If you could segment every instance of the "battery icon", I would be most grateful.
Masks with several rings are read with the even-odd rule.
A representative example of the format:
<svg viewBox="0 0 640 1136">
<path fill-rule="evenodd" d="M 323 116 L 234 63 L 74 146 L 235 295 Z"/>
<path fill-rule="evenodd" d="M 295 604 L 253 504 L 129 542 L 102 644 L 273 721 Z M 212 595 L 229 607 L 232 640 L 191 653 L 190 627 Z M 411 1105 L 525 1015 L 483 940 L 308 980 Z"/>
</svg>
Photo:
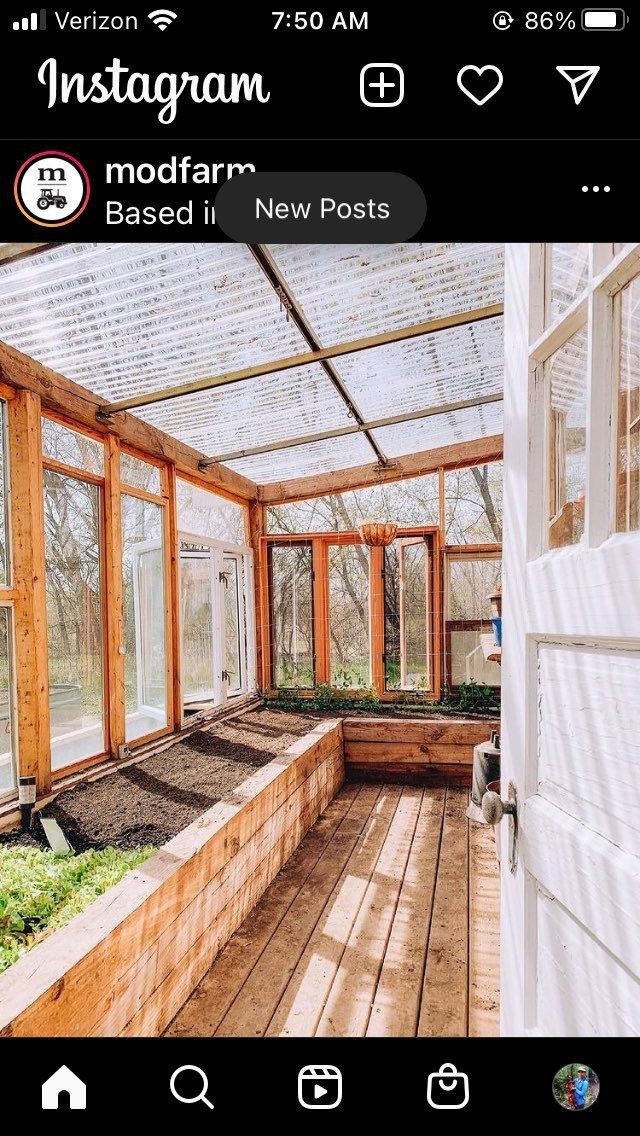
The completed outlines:
<svg viewBox="0 0 640 1136">
<path fill-rule="evenodd" d="M 622 30 L 626 25 L 628 18 L 624 9 L 616 8 L 591 8 L 582 10 L 582 28 L 585 30 L 596 30 L 600 31 L 609 30 Z"/>
</svg>

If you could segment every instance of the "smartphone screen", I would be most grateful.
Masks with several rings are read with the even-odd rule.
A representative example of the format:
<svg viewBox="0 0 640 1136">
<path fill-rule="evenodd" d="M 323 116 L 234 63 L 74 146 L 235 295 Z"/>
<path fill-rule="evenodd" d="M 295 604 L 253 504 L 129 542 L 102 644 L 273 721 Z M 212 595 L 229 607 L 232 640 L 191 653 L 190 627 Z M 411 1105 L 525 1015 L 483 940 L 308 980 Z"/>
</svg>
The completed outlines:
<svg viewBox="0 0 640 1136">
<path fill-rule="evenodd" d="M 630 7 L 572 9 L 321 5 L 309 9 L 175 6 L 11 7 L 2 14 L 0 241 L 0 1076 L 6 1116 L 78 1109 L 108 1118 L 160 1116 L 200 1122 L 306 1121 L 315 1110 L 350 1120 L 432 1122 L 440 1112 L 485 1118 L 509 1098 L 539 1123 L 578 1111 L 614 1124 L 626 1105 L 622 1087 L 640 1029 L 640 315 L 640 251 L 635 184 L 637 15 Z"/>
</svg>

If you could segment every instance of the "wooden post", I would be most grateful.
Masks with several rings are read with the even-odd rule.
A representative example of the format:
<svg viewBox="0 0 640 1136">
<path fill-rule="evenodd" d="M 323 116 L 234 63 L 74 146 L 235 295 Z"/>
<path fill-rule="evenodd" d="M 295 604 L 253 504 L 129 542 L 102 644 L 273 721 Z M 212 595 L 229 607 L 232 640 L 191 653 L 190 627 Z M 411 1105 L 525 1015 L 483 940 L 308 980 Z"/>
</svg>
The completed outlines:
<svg viewBox="0 0 640 1136">
<path fill-rule="evenodd" d="M 114 435 L 106 435 L 105 443 L 105 549 L 107 657 L 108 682 L 107 686 L 110 750 L 113 757 L 118 757 L 120 747 L 125 743 L 125 717 L 126 711 L 124 633 L 122 534 L 120 460 L 120 450 L 118 440 Z"/>
<path fill-rule="evenodd" d="M 176 471 L 175 465 L 171 464 L 166 469 L 166 486 L 168 497 L 168 511 L 167 515 L 170 576 L 170 586 L 169 597 L 171 616 L 171 645 L 172 689 L 171 696 L 173 704 L 172 711 L 173 729 L 181 728 L 183 716 L 183 708 L 181 678 L 181 607 L 180 584 L 180 545 L 177 510 Z"/>
<path fill-rule="evenodd" d="M 446 543 L 446 530 L 447 526 L 446 513 L 446 490 L 445 471 L 442 465 L 438 470 L 439 513 L 439 526 L 441 533 L 442 543 Z"/>
<path fill-rule="evenodd" d="M 398 544 L 398 586 L 399 620 L 400 687 L 404 689 L 407 685 L 407 662 L 405 604 L 406 599 L 405 560 L 405 554 L 406 546 L 402 539 Z"/>
<path fill-rule="evenodd" d="M 51 785 L 51 764 L 46 592 L 41 423 L 41 407 L 39 395 L 20 389 L 8 405 L 9 424 L 13 574 L 16 597 L 14 601 L 18 748 L 18 769 L 20 777 L 35 776 L 38 796 L 49 792 Z"/>
<path fill-rule="evenodd" d="M 255 638 L 256 642 L 256 681 L 265 691 L 269 685 L 267 661 L 270 647 L 268 639 L 265 639 L 265 630 L 268 626 L 268 618 L 266 612 L 268 597 L 265 592 L 265 581 L 266 577 L 264 560 L 266 560 L 267 550 L 262 540 L 265 533 L 265 509 L 259 501 L 255 500 L 248 504 L 248 539 L 254 555 Z"/>
<path fill-rule="evenodd" d="M 370 640 L 370 660 L 371 682 L 378 694 L 382 695 L 385 690 L 386 681 L 384 652 L 385 648 L 384 621 L 384 548 L 377 546 L 369 548 L 370 558 L 369 602 Z"/>
<path fill-rule="evenodd" d="M 439 701 L 442 696 L 443 682 L 447 673 L 446 666 L 446 644 L 444 631 L 445 627 L 446 614 L 444 609 L 446 601 L 446 593 L 444 581 L 444 534 L 442 530 L 438 533 L 434 534 L 431 549 L 431 572 L 427 575 L 432 577 L 432 585 L 428 590 L 431 594 L 431 603 L 433 614 L 432 632 L 433 652 L 433 666 L 431 687 L 435 700 Z"/>
<path fill-rule="evenodd" d="M 315 685 L 327 684 L 331 681 L 330 666 L 329 594 L 328 571 L 328 546 L 322 538 L 312 538 L 313 573 L 313 613 L 315 672 Z"/>
</svg>

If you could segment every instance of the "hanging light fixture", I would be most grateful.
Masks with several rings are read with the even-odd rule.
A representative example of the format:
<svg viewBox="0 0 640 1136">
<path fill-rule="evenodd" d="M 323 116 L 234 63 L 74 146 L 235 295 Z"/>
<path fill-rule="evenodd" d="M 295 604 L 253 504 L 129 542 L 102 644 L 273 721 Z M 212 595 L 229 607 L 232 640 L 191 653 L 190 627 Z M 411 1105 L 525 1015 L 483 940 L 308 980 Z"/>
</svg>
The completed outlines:
<svg viewBox="0 0 640 1136">
<path fill-rule="evenodd" d="M 392 543 L 396 536 L 398 526 L 394 523 L 380 523 L 368 518 L 359 526 L 359 534 L 364 544 L 370 547 L 387 547 Z"/>
</svg>

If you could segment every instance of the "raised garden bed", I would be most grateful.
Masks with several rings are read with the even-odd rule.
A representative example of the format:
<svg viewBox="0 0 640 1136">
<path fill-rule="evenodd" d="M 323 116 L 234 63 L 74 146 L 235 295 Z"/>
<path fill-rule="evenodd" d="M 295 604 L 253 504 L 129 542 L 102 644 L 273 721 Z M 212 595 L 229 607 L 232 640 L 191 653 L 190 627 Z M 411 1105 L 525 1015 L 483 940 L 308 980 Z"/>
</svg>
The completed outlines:
<svg viewBox="0 0 640 1136">
<path fill-rule="evenodd" d="M 374 690 L 344 691 L 324 685 L 318 686 L 312 691 L 281 690 L 269 693 L 264 700 L 268 707 L 290 713 L 329 713 L 334 715 L 353 716 L 412 717 L 430 719 L 441 718 L 492 719 L 499 720 L 500 714 L 499 697 L 494 689 L 471 683 L 462 685 L 455 694 L 445 700 L 438 702 L 422 699 L 408 692 L 380 697 Z"/>
<path fill-rule="evenodd" d="M 344 780 L 343 730 L 341 721 L 324 720 L 252 774 L 204 812 L 199 801 L 186 802 L 202 814 L 68 924 L 39 944 L 0 977 L 0 1036 L 158 1036 L 209 968 L 217 953 L 246 916 Z M 112 785 L 120 774 L 114 774 L 101 784 Z"/>
<path fill-rule="evenodd" d="M 347 777 L 352 780 L 388 780 L 421 785 L 444 785 L 466 787 L 471 784 L 474 745 L 488 740 L 497 723 L 493 718 L 442 718 L 437 719 L 350 716 L 344 719 L 345 761 Z"/>
<path fill-rule="evenodd" d="M 43 809 L 43 815 L 57 820 L 76 851 L 110 846 L 132 850 L 146 844 L 160 847 L 237 787 L 255 770 L 263 766 L 308 732 L 321 717 L 312 714 L 277 713 L 259 708 L 193 732 L 154 755 L 88 779 L 60 794 Z M 30 834 L 10 834 L 5 840 L 48 847 L 42 828 L 36 816 Z"/>
</svg>

